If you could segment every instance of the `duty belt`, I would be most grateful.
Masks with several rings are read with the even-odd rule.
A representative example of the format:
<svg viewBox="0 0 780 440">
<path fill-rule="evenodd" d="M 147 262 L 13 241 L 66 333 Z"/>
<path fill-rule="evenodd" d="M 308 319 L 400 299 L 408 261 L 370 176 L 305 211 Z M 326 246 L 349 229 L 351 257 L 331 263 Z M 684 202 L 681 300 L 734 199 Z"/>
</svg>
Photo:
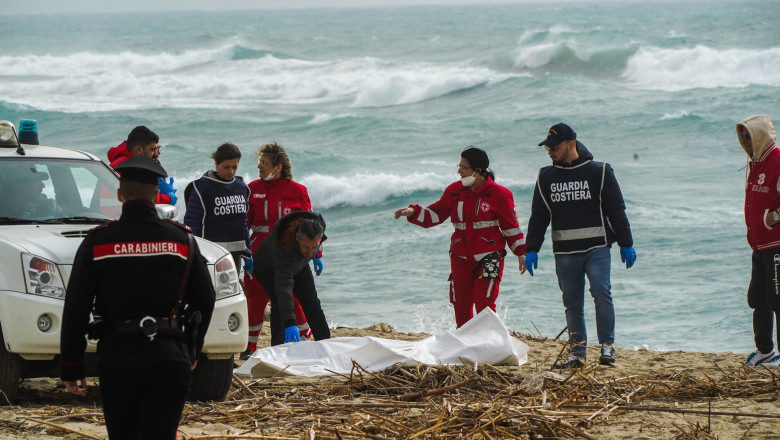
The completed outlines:
<svg viewBox="0 0 780 440">
<path fill-rule="evenodd" d="M 113 322 L 110 327 L 111 331 L 131 333 L 140 333 L 150 338 L 151 342 L 157 334 L 158 330 L 170 330 L 177 331 L 178 329 L 176 318 L 147 316 L 140 319 L 134 320 L 118 320 Z"/>
</svg>

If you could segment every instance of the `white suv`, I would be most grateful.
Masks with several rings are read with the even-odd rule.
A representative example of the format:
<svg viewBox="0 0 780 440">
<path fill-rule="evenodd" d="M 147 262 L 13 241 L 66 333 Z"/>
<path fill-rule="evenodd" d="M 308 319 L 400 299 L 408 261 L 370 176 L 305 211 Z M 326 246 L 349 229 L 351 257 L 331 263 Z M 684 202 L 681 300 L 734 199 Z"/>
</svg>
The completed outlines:
<svg viewBox="0 0 780 440">
<path fill-rule="evenodd" d="M 116 199 L 118 176 L 102 161 L 91 154 L 68 148 L 19 144 L 13 124 L 0 120 L 0 406 L 13 401 L 21 378 L 59 376 L 59 344 L 64 300 L 75 254 L 83 238 L 91 228 L 119 217 L 121 206 Z M 217 295 L 213 317 L 206 335 L 203 351 L 194 374 L 190 400 L 219 400 L 225 397 L 231 385 L 234 353 L 243 352 L 247 342 L 247 306 L 232 257 L 225 249 L 209 241 L 197 238 L 200 250 L 207 263 Z M 96 341 L 88 341 L 87 372 L 94 374 Z M 176 218 L 175 209 L 168 205 L 157 205 L 161 215 Z"/>
</svg>

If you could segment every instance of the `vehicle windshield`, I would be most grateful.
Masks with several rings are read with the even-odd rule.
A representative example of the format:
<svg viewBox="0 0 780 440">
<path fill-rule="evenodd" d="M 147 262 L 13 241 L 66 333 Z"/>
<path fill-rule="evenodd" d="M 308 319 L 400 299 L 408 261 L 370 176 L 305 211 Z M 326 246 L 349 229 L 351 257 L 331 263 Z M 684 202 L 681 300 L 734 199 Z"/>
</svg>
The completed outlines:
<svg viewBox="0 0 780 440">
<path fill-rule="evenodd" d="M 15 158 L 13 159 L 0 159 L 0 224 L 18 223 L 101 223 L 105 221 L 118 219 L 121 212 L 121 204 L 117 199 L 118 177 L 102 162 L 78 160 L 35 158 Z"/>
</svg>

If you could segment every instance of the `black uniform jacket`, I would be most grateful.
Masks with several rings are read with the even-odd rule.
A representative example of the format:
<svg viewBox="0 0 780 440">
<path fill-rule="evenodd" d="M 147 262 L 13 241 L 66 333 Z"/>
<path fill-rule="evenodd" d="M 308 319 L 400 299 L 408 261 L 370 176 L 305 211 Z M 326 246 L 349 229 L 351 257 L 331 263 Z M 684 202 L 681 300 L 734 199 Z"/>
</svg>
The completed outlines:
<svg viewBox="0 0 780 440">
<path fill-rule="evenodd" d="M 159 219 L 154 205 L 149 202 L 136 200 L 124 203 L 120 220 L 93 229 L 82 242 L 76 255 L 68 285 L 64 308 L 61 339 L 61 379 L 66 380 L 77 380 L 85 376 L 83 360 L 86 343 L 85 335 L 93 308 L 108 324 L 124 320 L 138 320 L 146 316 L 157 318 L 168 317 L 177 302 L 177 294 L 185 270 L 189 249 L 188 232 L 185 226 Z M 177 361 L 192 363 L 182 333 L 175 331 L 159 331 L 152 341 L 142 333 L 121 332 L 110 330 L 98 342 L 98 371 L 109 371 L 162 362 Z M 202 321 L 198 329 L 198 352 L 201 347 L 214 308 L 215 291 L 205 262 L 196 245 L 193 262 L 183 300 L 189 310 L 202 312 Z"/>
<path fill-rule="evenodd" d="M 540 169 L 532 200 L 532 210 L 526 240 L 526 251 L 531 252 L 538 252 L 542 245 L 547 227 L 552 224 L 552 244 L 554 254 L 572 254 L 583 253 L 595 248 L 609 246 L 616 241 L 620 247 L 633 246 L 633 240 L 630 225 L 625 212 L 625 203 L 613 170 L 608 163 L 594 161 L 591 153 L 581 142 L 577 141 L 578 158 L 570 165 L 552 165 Z"/>
<path fill-rule="evenodd" d="M 322 242 L 327 238 L 324 234 L 325 224 L 324 220 L 319 213 L 304 211 L 297 211 L 286 215 L 278 220 L 273 227 L 272 232 L 257 248 L 254 255 L 254 269 L 258 278 L 265 277 L 274 278 L 275 294 L 279 302 L 271 307 L 279 307 L 280 316 L 285 327 L 295 324 L 293 300 L 294 276 L 303 270 L 310 270 L 308 262 L 312 259 L 306 257 L 301 253 L 299 245 L 295 238 L 296 233 L 301 222 L 306 219 L 314 219 L 319 221 L 323 227 Z"/>
</svg>

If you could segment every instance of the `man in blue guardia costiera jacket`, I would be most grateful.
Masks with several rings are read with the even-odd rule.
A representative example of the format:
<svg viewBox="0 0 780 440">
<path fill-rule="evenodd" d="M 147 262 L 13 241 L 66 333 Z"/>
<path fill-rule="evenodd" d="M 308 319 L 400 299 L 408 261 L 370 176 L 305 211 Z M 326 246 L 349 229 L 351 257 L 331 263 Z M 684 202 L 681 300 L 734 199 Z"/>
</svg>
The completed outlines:
<svg viewBox="0 0 780 440">
<path fill-rule="evenodd" d="M 634 263 L 636 258 L 630 226 L 625 211 L 625 205 L 620 188 L 610 164 L 594 161 L 592 155 L 582 143 L 576 140 L 576 134 L 571 127 L 562 122 L 550 127 L 547 138 L 538 145 L 544 146 L 553 164 L 540 169 L 534 192 L 526 242 L 526 265 L 531 276 L 538 265 L 538 256 L 548 225 L 552 226 L 551 235 L 559 286 L 562 291 L 570 342 L 572 349 L 570 358 L 556 364 L 556 368 L 578 368 L 585 365 L 587 356 L 587 337 L 584 313 L 584 288 L 587 275 L 595 305 L 598 339 L 601 346 L 600 363 L 606 365 L 614 363 L 615 314 L 611 292 L 610 269 L 610 246 L 616 241 L 620 247 L 621 259 L 629 269 Z"/>
</svg>

